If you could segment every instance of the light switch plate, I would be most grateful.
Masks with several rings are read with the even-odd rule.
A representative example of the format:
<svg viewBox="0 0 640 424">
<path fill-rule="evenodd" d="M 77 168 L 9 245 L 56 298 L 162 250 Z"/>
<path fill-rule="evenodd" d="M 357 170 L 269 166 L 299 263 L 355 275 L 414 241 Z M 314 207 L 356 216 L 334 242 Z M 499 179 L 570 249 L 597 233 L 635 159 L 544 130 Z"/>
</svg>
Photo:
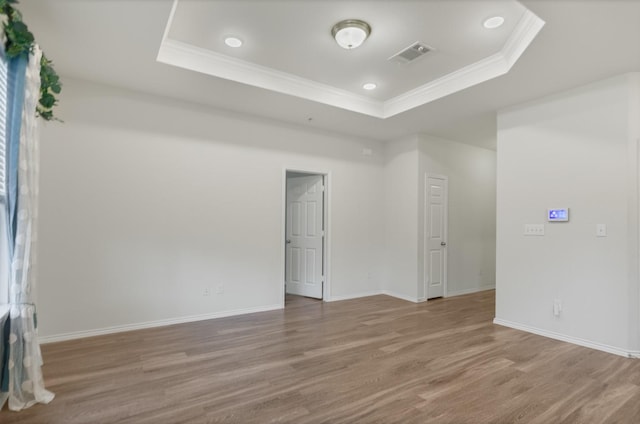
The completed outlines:
<svg viewBox="0 0 640 424">
<path fill-rule="evenodd" d="M 607 235 L 607 228 L 606 224 L 596 224 L 596 237 L 606 237 Z"/>
<path fill-rule="evenodd" d="M 525 224 L 524 233 L 525 236 L 544 236 L 545 234 L 545 229 L 544 224 Z"/>
</svg>

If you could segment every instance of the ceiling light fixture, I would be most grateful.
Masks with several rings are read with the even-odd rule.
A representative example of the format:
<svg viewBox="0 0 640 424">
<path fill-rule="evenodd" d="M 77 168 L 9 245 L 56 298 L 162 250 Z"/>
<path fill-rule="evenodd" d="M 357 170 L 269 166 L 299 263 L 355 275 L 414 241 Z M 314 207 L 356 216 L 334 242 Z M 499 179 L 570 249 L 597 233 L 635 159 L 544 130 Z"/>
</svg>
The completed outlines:
<svg viewBox="0 0 640 424">
<path fill-rule="evenodd" d="M 361 20 L 353 19 L 347 19 L 349 20 L 344 20 L 334 25 L 331 32 L 338 45 L 345 49 L 353 49 L 358 47 L 367 39 L 371 32 L 371 28 L 369 24 Z"/>
<path fill-rule="evenodd" d="M 240 39 L 236 37 L 232 36 L 227 36 L 229 37 L 225 37 L 224 41 L 226 45 L 233 48 L 237 48 L 242 46 L 244 42 Z"/>
<path fill-rule="evenodd" d="M 484 21 L 483 26 L 488 29 L 494 29 L 499 27 L 502 26 L 505 20 L 502 16 L 496 16 L 489 18 Z"/>
<path fill-rule="evenodd" d="M 373 83 L 366 83 L 363 85 L 363 89 L 368 90 L 373 90 L 377 88 L 377 84 Z"/>
</svg>

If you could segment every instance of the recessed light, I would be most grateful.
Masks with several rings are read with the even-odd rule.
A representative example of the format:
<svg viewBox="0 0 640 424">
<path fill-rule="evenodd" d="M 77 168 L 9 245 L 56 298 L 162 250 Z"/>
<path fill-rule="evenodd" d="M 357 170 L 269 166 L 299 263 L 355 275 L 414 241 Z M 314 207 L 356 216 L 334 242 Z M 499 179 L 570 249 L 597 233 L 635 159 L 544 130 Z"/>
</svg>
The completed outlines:
<svg viewBox="0 0 640 424">
<path fill-rule="evenodd" d="M 488 29 L 494 29 L 499 27 L 502 26 L 505 20 L 502 16 L 496 16 L 489 18 L 484 21 L 483 26 Z"/>
<path fill-rule="evenodd" d="M 377 84 L 373 83 L 366 83 L 363 85 L 363 89 L 368 90 L 373 90 L 377 88 Z"/>
<path fill-rule="evenodd" d="M 232 36 L 227 36 L 229 37 L 225 37 L 224 41 L 226 45 L 233 48 L 237 48 L 242 46 L 243 42 L 240 38 Z"/>
</svg>

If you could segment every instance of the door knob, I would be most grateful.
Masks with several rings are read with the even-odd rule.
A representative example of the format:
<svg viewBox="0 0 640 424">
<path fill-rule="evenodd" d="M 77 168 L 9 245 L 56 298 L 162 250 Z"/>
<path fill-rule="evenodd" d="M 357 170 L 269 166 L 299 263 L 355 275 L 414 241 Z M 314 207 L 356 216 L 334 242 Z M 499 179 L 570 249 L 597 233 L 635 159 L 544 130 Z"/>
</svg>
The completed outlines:
<svg viewBox="0 0 640 424">
<path fill-rule="evenodd" d="M 446 241 L 445 243 L 444 241 L 439 244 L 442 246 L 446 246 Z"/>
<path fill-rule="evenodd" d="M 286 241 L 287 244 L 290 244 L 291 242 L 290 238 L 289 240 L 288 238 Z"/>
</svg>

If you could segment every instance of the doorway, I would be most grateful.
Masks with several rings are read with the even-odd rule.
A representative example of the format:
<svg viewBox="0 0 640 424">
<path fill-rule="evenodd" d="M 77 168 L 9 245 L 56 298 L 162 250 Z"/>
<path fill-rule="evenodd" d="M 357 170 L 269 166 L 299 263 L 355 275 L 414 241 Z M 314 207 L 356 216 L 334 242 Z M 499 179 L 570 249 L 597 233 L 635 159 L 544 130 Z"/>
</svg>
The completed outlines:
<svg viewBox="0 0 640 424">
<path fill-rule="evenodd" d="M 425 207 L 424 238 L 425 242 L 424 251 L 424 285 L 427 299 L 431 299 L 446 296 L 447 284 L 447 246 L 448 230 L 447 226 L 448 212 L 448 177 L 439 175 L 425 175 Z"/>
<path fill-rule="evenodd" d="M 327 197 L 328 175 L 323 173 L 293 170 L 285 170 L 285 184 L 284 267 L 284 287 L 285 305 L 300 296 L 311 299 L 326 299 L 328 290 L 327 249 L 328 230 L 327 221 Z"/>
</svg>

